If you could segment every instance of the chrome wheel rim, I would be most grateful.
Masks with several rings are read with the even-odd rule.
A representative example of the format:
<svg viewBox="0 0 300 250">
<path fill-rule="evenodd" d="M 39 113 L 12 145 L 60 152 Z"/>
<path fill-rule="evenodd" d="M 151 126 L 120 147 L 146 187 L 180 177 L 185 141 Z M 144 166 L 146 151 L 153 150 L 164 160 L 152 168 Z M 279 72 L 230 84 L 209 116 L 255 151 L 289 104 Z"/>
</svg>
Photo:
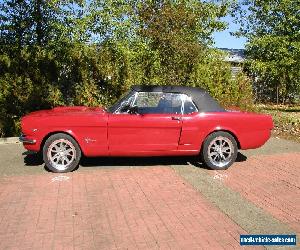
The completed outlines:
<svg viewBox="0 0 300 250">
<path fill-rule="evenodd" d="M 212 140 L 208 147 L 208 157 L 211 162 L 211 163 L 220 168 L 224 167 L 225 166 L 231 161 L 233 153 L 234 153 L 234 148 L 233 144 L 231 140 L 227 138 L 222 136 L 218 136 Z"/>
<path fill-rule="evenodd" d="M 63 171 L 61 170 L 66 170 L 72 163 L 76 158 L 76 151 L 74 145 L 69 141 L 65 139 L 60 139 L 52 142 L 50 146 L 48 148 L 47 155 L 48 159 L 53 167 L 58 170 Z"/>
</svg>

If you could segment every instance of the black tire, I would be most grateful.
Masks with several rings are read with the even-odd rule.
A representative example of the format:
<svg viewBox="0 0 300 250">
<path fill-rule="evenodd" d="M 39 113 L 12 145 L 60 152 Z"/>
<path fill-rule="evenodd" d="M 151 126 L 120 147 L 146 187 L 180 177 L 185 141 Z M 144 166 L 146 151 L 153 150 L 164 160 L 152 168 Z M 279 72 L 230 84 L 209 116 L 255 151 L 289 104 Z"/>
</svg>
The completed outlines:
<svg viewBox="0 0 300 250">
<path fill-rule="evenodd" d="M 56 133 L 58 134 L 51 135 L 46 141 L 43 147 L 43 159 L 47 168 L 51 171 L 57 173 L 63 173 L 70 172 L 77 168 L 79 164 L 82 155 L 81 150 L 78 144 L 74 139 L 74 138 L 66 134 L 62 133 Z"/>
<path fill-rule="evenodd" d="M 237 157 L 238 150 L 237 143 L 234 137 L 229 133 L 222 131 L 218 131 L 220 132 L 215 132 L 209 135 L 205 140 L 202 147 L 201 151 L 201 155 L 202 159 L 206 165 L 208 167 L 214 170 L 224 170 L 230 167 L 235 161 Z M 222 143 L 222 147 L 218 146 Z"/>
</svg>

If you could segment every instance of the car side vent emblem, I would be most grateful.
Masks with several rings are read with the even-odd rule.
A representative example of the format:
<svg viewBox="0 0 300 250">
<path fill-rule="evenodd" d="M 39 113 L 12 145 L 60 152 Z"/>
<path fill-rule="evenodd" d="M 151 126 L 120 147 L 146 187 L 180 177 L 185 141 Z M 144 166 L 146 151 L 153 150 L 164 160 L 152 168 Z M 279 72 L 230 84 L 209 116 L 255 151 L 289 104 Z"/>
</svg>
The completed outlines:
<svg viewBox="0 0 300 250">
<path fill-rule="evenodd" d="M 85 138 L 86 143 L 91 143 L 96 142 L 96 140 L 89 138 Z"/>
</svg>

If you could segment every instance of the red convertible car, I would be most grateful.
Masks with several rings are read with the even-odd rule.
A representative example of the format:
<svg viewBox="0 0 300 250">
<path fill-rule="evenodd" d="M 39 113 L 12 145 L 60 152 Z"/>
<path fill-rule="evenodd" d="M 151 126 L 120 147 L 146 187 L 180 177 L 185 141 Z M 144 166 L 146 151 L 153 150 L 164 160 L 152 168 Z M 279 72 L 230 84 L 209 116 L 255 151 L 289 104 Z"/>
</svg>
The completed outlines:
<svg viewBox="0 0 300 250">
<path fill-rule="evenodd" d="M 54 172 L 68 172 L 77 168 L 82 155 L 87 157 L 106 156 L 166 156 L 195 155 L 200 157 L 209 168 L 216 169 L 226 169 L 236 160 L 238 149 L 253 149 L 261 146 L 269 139 L 273 124 L 271 116 L 267 115 L 232 111 L 228 111 L 222 108 L 204 89 L 180 86 L 133 86 L 129 92 L 109 109 L 99 108 L 92 108 L 80 106 L 68 107 L 57 107 L 50 110 L 44 110 L 30 113 L 21 119 L 22 133 L 20 140 L 26 149 L 31 151 L 42 152 L 44 161 L 48 169 Z"/>
</svg>

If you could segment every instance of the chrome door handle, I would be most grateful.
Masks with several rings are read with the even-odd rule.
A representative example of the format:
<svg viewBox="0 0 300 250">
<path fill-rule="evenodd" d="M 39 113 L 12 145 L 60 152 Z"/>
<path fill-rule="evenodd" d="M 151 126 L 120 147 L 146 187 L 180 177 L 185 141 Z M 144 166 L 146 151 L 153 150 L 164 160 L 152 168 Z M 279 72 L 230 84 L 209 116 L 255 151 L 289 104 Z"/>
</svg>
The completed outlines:
<svg viewBox="0 0 300 250">
<path fill-rule="evenodd" d="M 175 120 L 180 121 L 182 119 L 179 117 L 172 117 L 172 120 Z"/>
</svg>

